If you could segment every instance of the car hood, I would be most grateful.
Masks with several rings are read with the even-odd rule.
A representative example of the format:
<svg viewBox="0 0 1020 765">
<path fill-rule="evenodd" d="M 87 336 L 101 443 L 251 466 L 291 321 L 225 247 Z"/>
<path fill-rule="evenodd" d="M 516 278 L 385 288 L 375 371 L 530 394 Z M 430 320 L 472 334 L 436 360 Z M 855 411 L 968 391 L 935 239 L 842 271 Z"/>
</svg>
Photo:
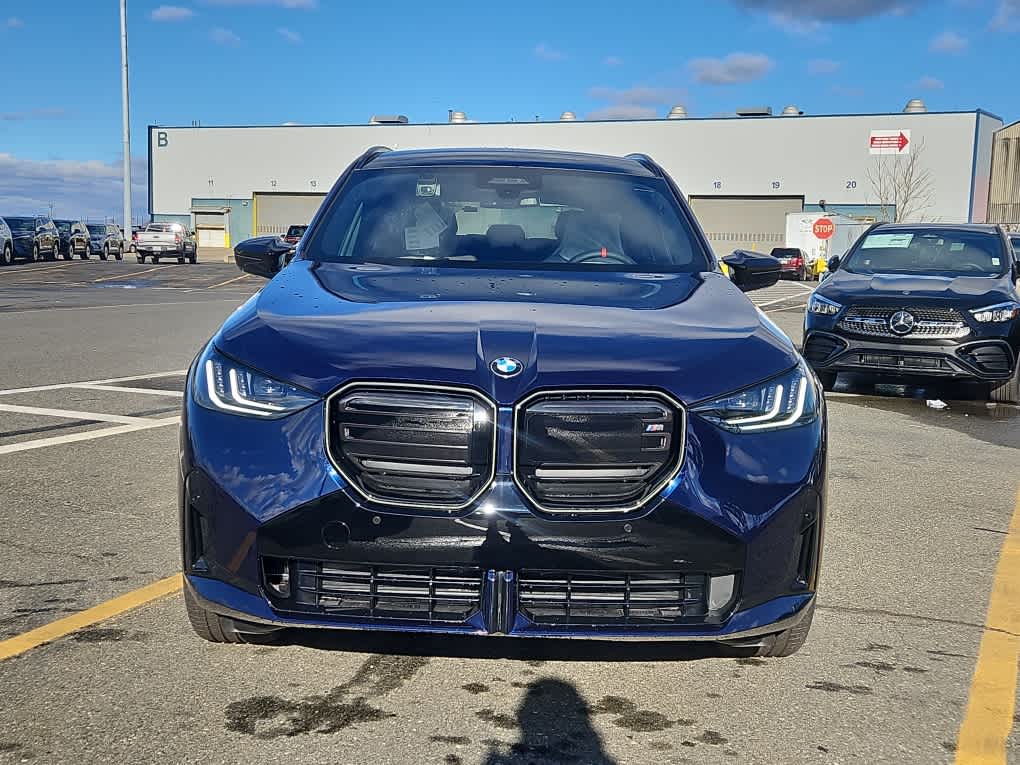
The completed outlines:
<svg viewBox="0 0 1020 765">
<path fill-rule="evenodd" d="M 298 259 L 229 317 L 214 341 L 221 351 L 270 375 L 324 394 L 349 380 L 389 380 L 467 385 L 480 389 L 501 403 L 512 403 L 528 391 L 543 387 L 581 387 L 660 388 L 687 403 L 739 389 L 790 368 L 799 358 L 791 343 L 724 277 L 718 274 L 650 274 L 493 271 L 309 263 Z M 488 365 L 502 355 L 522 361 L 523 371 L 512 379 L 495 376 Z"/>
<path fill-rule="evenodd" d="M 958 277 L 924 276 L 904 274 L 859 274 L 838 270 L 818 288 L 817 293 L 842 305 L 870 303 L 876 305 L 903 305 L 907 303 L 927 305 L 950 304 L 954 307 L 962 309 L 981 307 L 1011 299 L 1011 285 L 1006 277 Z"/>
</svg>

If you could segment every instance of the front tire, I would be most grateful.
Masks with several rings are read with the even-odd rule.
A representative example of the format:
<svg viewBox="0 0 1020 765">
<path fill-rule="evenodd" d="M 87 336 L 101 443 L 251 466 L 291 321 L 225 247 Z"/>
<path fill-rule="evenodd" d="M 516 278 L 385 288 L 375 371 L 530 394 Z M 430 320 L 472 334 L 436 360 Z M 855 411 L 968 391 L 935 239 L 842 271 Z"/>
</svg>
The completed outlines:
<svg viewBox="0 0 1020 765">
<path fill-rule="evenodd" d="M 145 263 L 145 256 L 141 255 L 136 255 L 136 259 L 138 263 L 143 264 Z"/>
<path fill-rule="evenodd" d="M 1020 404 L 1020 361 L 1018 361 L 1017 366 L 1010 380 L 996 384 L 992 384 L 989 390 L 989 401 L 996 403 L 1013 404 Z"/>
<path fill-rule="evenodd" d="M 763 643 L 757 650 L 757 655 L 765 657 L 788 657 L 800 649 L 806 641 L 812 623 L 815 606 L 813 600 L 800 622 L 787 630 L 768 636 Z"/>
<path fill-rule="evenodd" d="M 2 253 L 0 253 L 0 266 L 7 266 L 13 264 L 13 252 L 10 244 L 6 244 L 3 248 Z"/>
<path fill-rule="evenodd" d="M 159 257 L 154 255 L 153 257 L 152 255 L 152 262 L 154 265 L 158 265 L 160 260 L 160 258 Z"/>
<path fill-rule="evenodd" d="M 66 251 L 62 255 L 63 260 L 67 261 L 71 260 L 73 256 L 73 252 L 72 245 L 69 243 Z"/>
<path fill-rule="evenodd" d="M 108 260 L 110 253 L 109 246 L 107 243 L 100 252 L 100 260 L 104 261 Z"/>
<path fill-rule="evenodd" d="M 121 246 L 115 251 L 114 256 L 117 261 L 122 261 L 124 253 L 123 246 Z"/>
<path fill-rule="evenodd" d="M 39 262 L 41 259 L 41 255 L 39 247 L 37 243 L 33 245 L 31 253 L 31 262 Z"/>
<path fill-rule="evenodd" d="M 275 628 L 265 628 L 260 625 L 249 624 L 216 614 L 202 607 L 192 593 L 187 585 L 184 589 L 185 607 L 190 624 L 197 635 L 207 641 L 217 643 L 229 643 L 234 644 L 245 643 L 264 644 L 273 642 L 277 637 L 280 630 Z"/>
</svg>

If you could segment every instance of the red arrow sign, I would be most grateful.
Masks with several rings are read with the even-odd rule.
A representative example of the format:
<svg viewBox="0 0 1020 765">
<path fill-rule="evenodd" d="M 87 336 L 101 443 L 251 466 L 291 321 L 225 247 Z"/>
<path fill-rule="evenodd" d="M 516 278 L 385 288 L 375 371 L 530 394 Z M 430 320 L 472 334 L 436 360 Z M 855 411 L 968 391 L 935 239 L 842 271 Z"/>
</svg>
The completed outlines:
<svg viewBox="0 0 1020 765">
<path fill-rule="evenodd" d="M 870 146 L 874 149 L 895 149 L 901 153 L 909 143 L 909 139 L 902 131 L 897 135 L 872 135 L 870 138 Z"/>
</svg>

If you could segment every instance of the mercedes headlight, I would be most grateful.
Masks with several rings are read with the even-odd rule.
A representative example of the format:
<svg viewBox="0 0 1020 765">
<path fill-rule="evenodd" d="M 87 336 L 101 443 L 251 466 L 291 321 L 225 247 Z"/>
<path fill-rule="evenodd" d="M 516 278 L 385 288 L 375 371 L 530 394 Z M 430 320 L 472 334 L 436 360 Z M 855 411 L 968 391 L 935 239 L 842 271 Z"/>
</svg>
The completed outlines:
<svg viewBox="0 0 1020 765">
<path fill-rule="evenodd" d="M 818 415 L 819 400 L 814 376 L 802 361 L 797 367 L 778 376 L 717 399 L 694 406 L 691 411 L 724 429 L 740 433 L 777 430 L 794 427 L 813 421 Z"/>
<path fill-rule="evenodd" d="M 970 312 L 975 320 L 982 323 L 996 323 L 1010 321 L 1016 318 L 1020 313 L 1020 304 L 1010 301 L 971 310 Z"/>
<path fill-rule="evenodd" d="M 821 296 L 814 292 L 809 299 L 808 304 L 808 312 L 821 315 L 835 315 L 842 309 L 842 305 Z"/>
<path fill-rule="evenodd" d="M 317 402 L 319 397 L 307 391 L 269 377 L 236 362 L 222 355 L 210 344 L 200 359 L 195 371 L 194 388 L 194 398 L 197 403 L 209 409 L 253 417 L 276 418 L 290 414 Z"/>
</svg>

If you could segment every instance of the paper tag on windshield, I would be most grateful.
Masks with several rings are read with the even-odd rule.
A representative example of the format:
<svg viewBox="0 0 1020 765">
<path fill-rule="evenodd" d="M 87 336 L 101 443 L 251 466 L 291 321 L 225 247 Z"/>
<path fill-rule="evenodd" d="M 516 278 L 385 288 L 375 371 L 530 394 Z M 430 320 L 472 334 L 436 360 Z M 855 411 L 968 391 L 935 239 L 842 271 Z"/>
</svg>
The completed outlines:
<svg viewBox="0 0 1020 765">
<path fill-rule="evenodd" d="M 440 243 L 439 233 L 442 233 L 415 226 L 417 227 L 408 227 L 404 229 L 405 250 L 410 251 L 425 250 L 438 248 Z"/>
<path fill-rule="evenodd" d="M 882 248 L 908 248 L 913 238 L 913 234 L 906 233 L 904 234 L 874 234 L 867 236 L 861 246 L 861 249 Z"/>
</svg>

